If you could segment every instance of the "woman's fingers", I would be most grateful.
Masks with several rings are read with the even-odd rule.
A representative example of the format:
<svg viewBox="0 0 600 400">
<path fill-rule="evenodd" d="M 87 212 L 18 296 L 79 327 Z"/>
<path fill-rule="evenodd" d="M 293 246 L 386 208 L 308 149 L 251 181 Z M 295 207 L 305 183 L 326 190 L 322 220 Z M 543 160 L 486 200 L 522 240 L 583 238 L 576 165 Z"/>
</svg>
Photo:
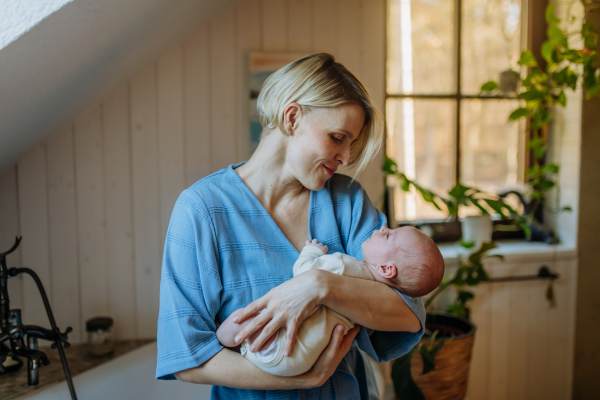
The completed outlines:
<svg viewBox="0 0 600 400">
<path fill-rule="evenodd" d="M 242 322 L 249 317 L 255 314 L 264 309 L 268 300 L 265 299 L 266 295 L 264 296 L 249 304 L 249 305 L 242 309 L 235 311 L 235 315 L 232 321 L 238 324 Z"/>
<path fill-rule="evenodd" d="M 253 341 L 250 347 L 250 352 L 255 352 L 261 350 L 264 344 L 272 335 L 276 334 L 279 327 L 278 321 L 272 320 L 266 325 L 265 325 L 262 331 L 258 337 Z"/>
<path fill-rule="evenodd" d="M 259 314 L 244 328 L 237 334 L 235 338 L 235 342 L 239 344 L 249 337 L 255 332 L 269 322 L 271 318 L 270 313 L 264 312 Z"/>
<path fill-rule="evenodd" d="M 294 342 L 296 338 L 297 328 L 298 330 L 298 325 L 296 324 L 289 324 L 286 328 L 286 341 L 284 347 L 284 356 L 288 356 L 292 353 L 293 349 Z"/>
</svg>

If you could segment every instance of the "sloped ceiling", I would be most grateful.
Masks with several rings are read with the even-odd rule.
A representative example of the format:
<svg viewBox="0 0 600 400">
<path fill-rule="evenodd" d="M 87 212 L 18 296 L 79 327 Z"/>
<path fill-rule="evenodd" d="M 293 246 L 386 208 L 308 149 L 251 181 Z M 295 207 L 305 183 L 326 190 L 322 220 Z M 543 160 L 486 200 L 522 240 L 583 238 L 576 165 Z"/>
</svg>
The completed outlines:
<svg viewBox="0 0 600 400">
<path fill-rule="evenodd" d="M 29 149 L 73 119 L 76 115 L 99 100 L 112 89 L 128 80 L 132 75 L 182 40 L 236 0 L 73 0 L 50 14 L 11 43 L 0 50 L 0 172 L 11 165 Z"/>
</svg>

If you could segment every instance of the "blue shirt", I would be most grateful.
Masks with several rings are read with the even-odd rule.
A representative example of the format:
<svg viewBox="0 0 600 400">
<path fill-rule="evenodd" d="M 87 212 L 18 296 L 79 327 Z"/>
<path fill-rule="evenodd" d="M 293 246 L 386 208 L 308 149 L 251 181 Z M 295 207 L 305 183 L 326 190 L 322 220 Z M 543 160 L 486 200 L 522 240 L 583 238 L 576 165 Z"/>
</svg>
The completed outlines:
<svg viewBox="0 0 600 400">
<path fill-rule="evenodd" d="M 300 254 L 283 234 L 270 215 L 233 169 L 239 164 L 209 175 L 181 193 L 174 207 L 166 238 L 160 285 L 160 305 L 157 340 L 157 379 L 174 379 L 175 372 L 199 366 L 211 358 L 223 348 L 216 337 L 216 327 L 234 311 L 265 295 L 269 290 L 293 277 L 292 267 Z M 422 337 L 425 312 L 421 299 L 397 293 L 420 319 L 422 328 L 418 333 L 374 331 L 362 328 L 349 351 L 334 374 L 322 387 L 308 390 L 250 390 L 213 386 L 212 399 L 336 399 L 341 400 L 378 398 L 368 390 L 375 391 L 372 370 L 362 350 L 381 363 L 396 358 L 410 350 Z M 310 239 L 316 238 L 329 247 L 329 253 L 342 252 L 362 260 L 361 244 L 385 223 L 385 216 L 373 206 L 360 184 L 343 175 L 335 174 L 320 191 L 310 193 L 308 225 Z"/>
</svg>

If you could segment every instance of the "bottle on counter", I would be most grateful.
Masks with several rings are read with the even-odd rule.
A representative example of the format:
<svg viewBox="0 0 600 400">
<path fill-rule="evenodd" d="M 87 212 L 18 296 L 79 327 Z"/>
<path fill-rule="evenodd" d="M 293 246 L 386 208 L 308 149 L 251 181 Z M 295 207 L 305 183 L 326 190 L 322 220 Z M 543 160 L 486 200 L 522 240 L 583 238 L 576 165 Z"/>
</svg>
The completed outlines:
<svg viewBox="0 0 600 400">
<path fill-rule="evenodd" d="M 112 354 L 115 349 L 115 345 L 113 329 L 113 319 L 109 317 L 96 317 L 86 321 L 88 352 L 92 357 L 100 357 Z"/>
</svg>

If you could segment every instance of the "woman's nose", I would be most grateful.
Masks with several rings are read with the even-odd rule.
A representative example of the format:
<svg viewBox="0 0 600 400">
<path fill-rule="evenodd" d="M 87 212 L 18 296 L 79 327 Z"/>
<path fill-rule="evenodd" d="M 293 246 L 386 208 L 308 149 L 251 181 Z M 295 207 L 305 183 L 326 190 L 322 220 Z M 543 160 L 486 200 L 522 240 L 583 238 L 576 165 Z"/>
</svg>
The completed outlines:
<svg viewBox="0 0 600 400">
<path fill-rule="evenodd" d="M 337 160 L 341 166 L 348 166 L 350 161 L 351 153 L 350 145 L 346 145 L 348 146 L 344 146 L 344 148 L 340 154 L 338 155 Z"/>
</svg>

